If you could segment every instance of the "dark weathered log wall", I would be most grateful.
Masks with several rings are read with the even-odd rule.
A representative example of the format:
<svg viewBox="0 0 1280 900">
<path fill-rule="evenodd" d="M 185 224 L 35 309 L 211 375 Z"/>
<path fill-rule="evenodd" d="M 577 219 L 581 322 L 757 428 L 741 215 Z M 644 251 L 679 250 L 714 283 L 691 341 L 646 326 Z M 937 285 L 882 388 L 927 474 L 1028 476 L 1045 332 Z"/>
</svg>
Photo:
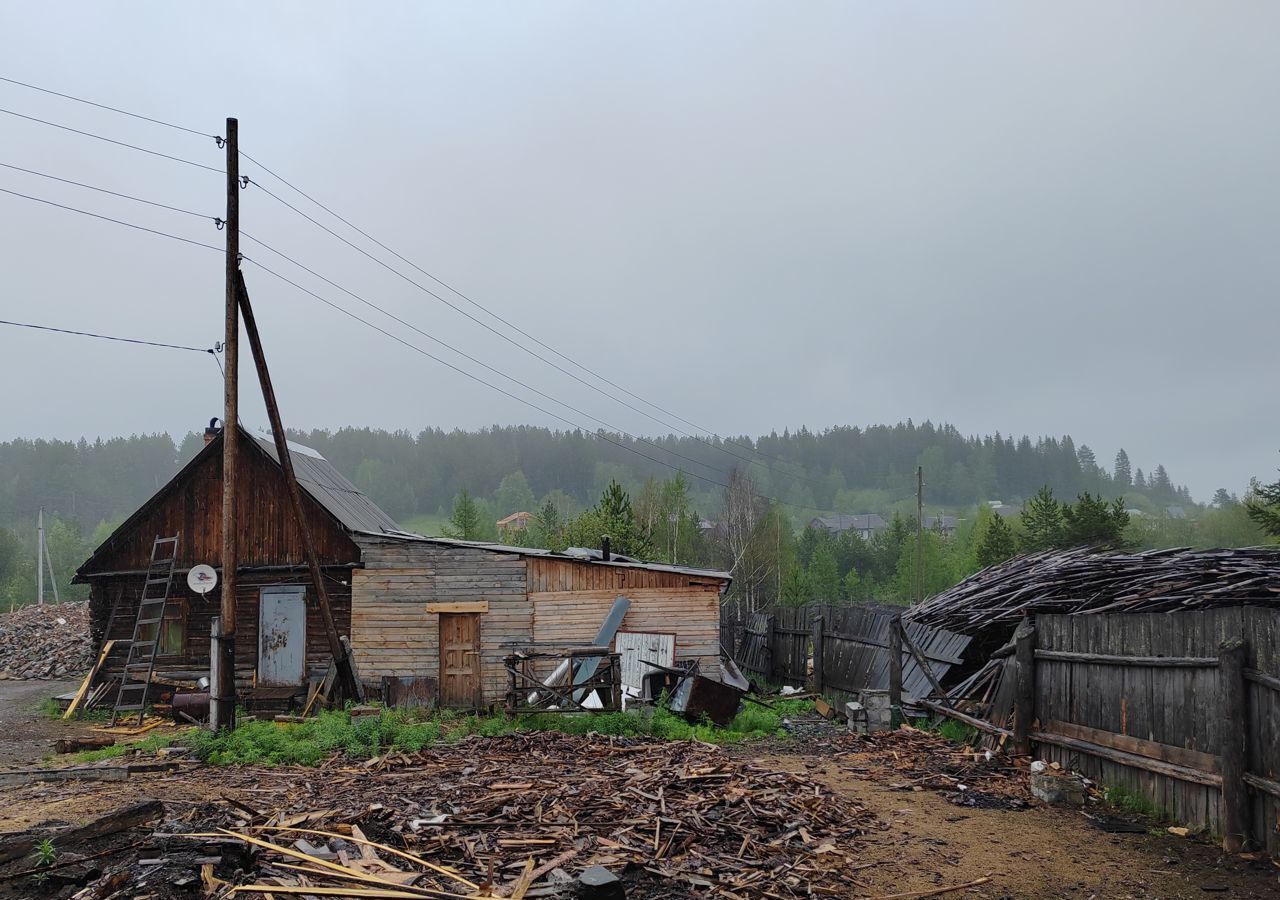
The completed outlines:
<svg viewBox="0 0 1280 900">
<path fill-rule="evenodd" d="M 257 666 L 259 618 L 259 592 L 262 587 L 277 585 L 301 585 L 307 587 L 306 656 L 308 671 L 322 673 L 329 662 L 328 644 L 306 570 L 298 569 L 286 572 L 241 571 L 237 584 L 238 630 L 236 644 L 237 674 L 241 677 L 250 677 Z M 186 605 L 186 645 L 180 655 L 156 657 L 157 673 L 186 678 L 208 675 L 211 619 L 220 613 L 220 592 L 216 589 L 203 598 L 188 590 L 184 576 L 175 575 L 171 603 Z M 91 604 L 95 642 L 100 641 L 106 631 L 112 605 L 119 594 L 121 599 L 107 637 L 119 642 L 104 667 L 109 674 L 117 674 L 123 664 L 127 642 L 131 637 L 145 575 L 127 575 L 92 579 Z M 335 620 L 341 634 L 350 634 L 351 612 L 350 570 L 344 568 L 326 569 L 327 586 Z"/>
<path fill-rule="evenodd" d="M 222 461 L 218 453 L 202 458 L 191 472 L 171 483 L 154 507 L 145 512 L 85 567 L 84 574 L 141 570 L 147 566 L 155 536 L 180 535 L 176 568 L 182 572 L 197 564 L 218 565 L 221 559 Z M 305 564 L 300 533 L 285 489 L 281 470 L 252 439 L 242 437 L 235 519 L 239 530 L 240 566 L 249 567 Z M 338 524 L 313 498 L 303 495 L 310 528 L 322 564 L 358 562 L 358 549 Z"/>
</svg>

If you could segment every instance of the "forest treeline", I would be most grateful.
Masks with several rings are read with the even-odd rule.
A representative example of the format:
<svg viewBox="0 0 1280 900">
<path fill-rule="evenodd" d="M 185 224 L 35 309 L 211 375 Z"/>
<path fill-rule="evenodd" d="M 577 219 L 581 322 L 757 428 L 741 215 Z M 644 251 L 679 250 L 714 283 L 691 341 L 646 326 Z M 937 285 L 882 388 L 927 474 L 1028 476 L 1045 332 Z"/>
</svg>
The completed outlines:
<svg viewBox="0 0 1280 900">
<path fill-rule="evenodd" d="M 416 434 L 360 428 L 290 433 L 290 438 L 316 449 L 407 528 L 438 534 L 465 490 L 483 537 L 496 537 L 496 520 L 515 511 L 550 512 L 568 526 L 582 519 L 614 484 L 649 517 L 674 515 L 699 526 L 704 537 L 732 518 L 729 486 L 744 481 L 776 531 L 771 594 L 799 585 L 791 557 L 804 564 L 798 545 L 811 518 L 831 513 L 913 516 L 916 466 L 925 468 L 926 513 L 959 515 L 961 527 L 946 540 L 952 550 L 967 540 L 988 500 L 1018 507 L 1044 487 L 1069 500 L 1083 495 L 1122 500 L 1124 507 L 1146 514 L 1143 522 L 1128 529 L 1140 545 L 1256 542 L 1261 533 L 1244 516 L 1239 524 L 1229 517 L 1234 495 L 1220 490 L 1212 512 L 1223 514 L 1222 526 L 1200 527 L 1211 510 L 1197 506 L 1159 463 L 1144 471 L 1123 450 L 1105 462 L 1070 437 L 965 436 L 952 426 L 907 422 L 896 425 L 789 431 L 757 438 L 654 437 L 642 442 L 618 434 L 601 435 L 528 426 L 495 427 L 472 432 L 431 429 Z M 84 442 L 17 440 L 0 443 L 0 590 L 0 603 L 21 602 L 33 589 L 35 511 L 45 507 L 51 553 L 61 587 L 64 582 L 97 542 L 152 494 L 203 446 L 202 434 L 194 432 L 177 441 L 164 433 Z M 685 563 L 741 567 L 748 548 L 716 549 L 690 536 L 665 534 L 651 552 Z M 866 582 L 860 593 L 899 594 L 886 552 L 875 562 L 853 567 Z M 966 574 L 972 564 L 952 562 L 939 569 L 938 583 Z M 658 512 L 663 494 L 679 497 L 680 511 Z M 662 459 L 688 472 L 673 492 L 673 470 Z M 1167 512 L 1171 505 L 1191 514 L 1180 520 Z"/>
</svg>

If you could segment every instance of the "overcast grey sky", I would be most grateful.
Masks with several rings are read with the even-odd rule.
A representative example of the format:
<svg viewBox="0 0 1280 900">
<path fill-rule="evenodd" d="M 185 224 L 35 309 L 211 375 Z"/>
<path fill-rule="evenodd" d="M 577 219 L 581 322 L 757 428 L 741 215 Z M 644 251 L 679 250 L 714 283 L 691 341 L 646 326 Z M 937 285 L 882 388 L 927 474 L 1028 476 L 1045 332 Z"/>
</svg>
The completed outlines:
<svg viewBox="0 0 1280 900">
<path fill-rule="evenodd" d="M 1271 479 L 1280 460 L 1275 385 L 1280 207 L 1280 5 L 1273 3 L 403 3 L 8 3 L 0 7 L 5 49 L 0 74 L 216 134 L 237 115 L 243 150 L 452 286 L 610 379 L 720 434 L 928 419 L 955 423 L 964 433 L 1071 434 L 1108 463 L 1119 445 L 1145 470 L 1161 462 L 1202 500 L 1219 484 L 1241 491 L 1252 474 Z M 1 317 L 206 347 L 222 337 L 222 256 L 0 194 Z M 563 424 L 446 369 L 247 265 L 245 269 L 288 425 L 473 428 L 493 423 Z M 208 357 L 0 329 L 1 438 L 193 430 L 221 411 L 220 375 Z M 243 195 L 242 228 L 433 335 L 615 425 L 642 434 L 668 430 L 571 381 L 336 241 L 251 186 Z M 0 115 L 0 161 L 218 216 L 225 197 L 220 175 Z M 0 83 L 0 106 L 220 167 L 215 142 Z M 212 224 L 0 168 L 0 186 L 220 245 Z M 434 353 L 450 354 L 246 240 L 243 253 Z M 251 380 L 242 414 L 249 426 L 266 423 Z M 449 301 L 485 316 L 409 269 Z"/>
</svg>

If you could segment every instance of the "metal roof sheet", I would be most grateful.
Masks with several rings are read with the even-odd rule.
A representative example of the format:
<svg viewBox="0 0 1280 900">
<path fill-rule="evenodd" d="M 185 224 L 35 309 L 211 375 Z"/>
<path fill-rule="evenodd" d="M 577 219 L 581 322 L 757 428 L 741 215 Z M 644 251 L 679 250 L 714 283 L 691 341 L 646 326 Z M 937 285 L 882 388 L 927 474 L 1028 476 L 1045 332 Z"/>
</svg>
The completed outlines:
<svg viewBox="0 0 1280 900">
<path fill-rule="evenodd" d="M 566 553 L 539 548 L 521 547 L 485 542 L 459 540 L 450 538 L 426 536 L 404 531 L 371 531 L 366 534 L 380 538 L 410 542 L 430 543 L 448 546 L 468 547 L 502 553 L 583 562 L 601 565 L 657 571 L 728 581 L 733 577 L 727 572 L 642 561 L 614 553 L 609 561 L 604 561 L 600 550 L 585 548 L 571 548 Z"/>
<path fill-rule="evenodd" d="M 296 477 L 301 488 L 329 512 L 349 531 L 377 533 L 401 531 L 400 526 L 384 511 L 347 479 L 315 450 L 289 442 L 288 446 Z M 250 435 L 261 449 L 278 465 L 279 461 L 273 439 L 259 435 Z"/>
</svg>

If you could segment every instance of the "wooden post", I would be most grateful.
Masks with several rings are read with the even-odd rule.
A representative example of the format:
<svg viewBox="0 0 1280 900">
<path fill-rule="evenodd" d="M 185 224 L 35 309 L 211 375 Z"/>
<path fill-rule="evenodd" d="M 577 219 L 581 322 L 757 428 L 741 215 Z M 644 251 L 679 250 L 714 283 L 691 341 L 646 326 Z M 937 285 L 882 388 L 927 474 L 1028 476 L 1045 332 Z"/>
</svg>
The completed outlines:
<svg viewBox="0 0 1280 900">
<path fill-rule="evenodd" d="M 889 689 L 891 728 L 896 731 L 903 723 L 902 703 L 903 678 L 902 673 L 902 623 L 900 614 L 895 614 L 890 622 L 889 637 Z"/>
<path fill-rule="evenodd" d="M 776 676 L 777 668 L 776 660 L 777 638 L 777 621 L 775 615 L 770 614 L 765 617 L 765 635 L 764 639 L 766 655 L 765 670 L 764 675 L 767 680 L 773 681 Z"/>
<path fill-rule="evenodd" d="M 220 684 L 222 661 L 220 656 L 221 638 L 221 616 L 213 616 L 211 622 L 210 686 L 214 689 Z M 212 692 L 210 698 L 210 718 L 209 727 L 216 730 L 219 724 L 212 719 L 215 706 Z"/>
<path fill-rule="evenodd" d="M 276 450 L 300 536 L 306 560 L 330 651 L 338 666 L 338 680 L 347 698 L 363 700 L 363 688 L 355 675 L 350 656 L 337 630 L 317 554 L 304 510 L 302 495 L 295 473 L 283 425 L 256 322 L 242 274 L 238 273 L 239 304 L 267 410 Z"/>
<path fill-rule="evenodd" d="M 924 535 L 923 512 L 923 471 L 922 466 L 917 466 L 917 530 L 915 598 L 918 605 L 923 600 L 923 541 Z"/>
<path fill-rule="evenodd" d="M 1249 840 L 1249 796 L 1244 777 L 1247 771 L 1246 727 L 1247 723 L 1247 686 L 1245 680 L 1245 643 L 1239 639 L 1230 639 L 1219 646 L 1218 689 L 1219 721 L 1222 788 L 1221 793 L 1221 825 L 1223 837 L 1222 846 L 1225 852 L 1238 853 L 1244 850 Z"/>
<path fill-rule="evenodd" d="M 823 645 L 824 641 L 824 617 L 820 613 L 814 616 L 812 625 L 813 663 L 813 690 L 817 693 L 821 693 L 824 687 Z"/>
<path fill-rule="evenodd" d="M 1035 629 L 1025 617 L 1015 632 L 1016 687 L 1014 713 L 1013 754 L 1019 756 L 1029 756 L 1032 752 L 1031 738 L 1032 724 L 1035 714 L 1035 673 L 1034 669 Z"/>
<path fill-rule="evenodd" d="M 610 700 L 612 706 L 620 711 L 623 707 L 623 687 L 621 677 L 621 657 L 617 654 L 613 654 L 610 658 L 611 695 Z"/>
<path fill-rule="evenodd" d="M 235 639 L 237 624 L 237 580 L 238 552 L 235 511 L 238 445 L 238 363 L 239 223 L 238 120 L 227 118 L 225 139 L 226 163 L 225 279 L 224 396 L 222 471 L 222 563 L 220 616 L 222 628 L 215 641 L 219 663 L 215 669 L 218 678 L 211 677 L 211 722 L 215 730 L 229 730 L 235 728 Z"/>
</svg>

